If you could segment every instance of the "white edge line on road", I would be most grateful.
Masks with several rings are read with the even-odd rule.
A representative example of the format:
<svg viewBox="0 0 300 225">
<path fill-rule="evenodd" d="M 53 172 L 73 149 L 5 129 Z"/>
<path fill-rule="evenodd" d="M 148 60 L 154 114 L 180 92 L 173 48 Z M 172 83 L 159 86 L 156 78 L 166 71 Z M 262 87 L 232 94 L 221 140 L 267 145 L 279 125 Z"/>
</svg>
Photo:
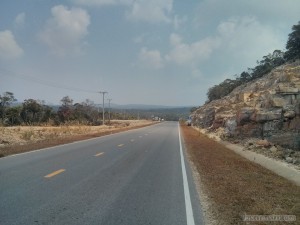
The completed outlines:
<svg viewBox="0 0 300 225">
<path fill-rule="evenodd" d="M 187 225 L 195 225 L 194 219 L 193 212 L 190 195 L 188 182 L 186 170 L 184 157 L 182 147 L 181 136 L 180 129 L 180 125 L 178 124 L 179 139 L 180 151 L 181 162 L 183 179 L 183 183 L 185 200 L 186 215 L 187 221 Z"/>
</svg>

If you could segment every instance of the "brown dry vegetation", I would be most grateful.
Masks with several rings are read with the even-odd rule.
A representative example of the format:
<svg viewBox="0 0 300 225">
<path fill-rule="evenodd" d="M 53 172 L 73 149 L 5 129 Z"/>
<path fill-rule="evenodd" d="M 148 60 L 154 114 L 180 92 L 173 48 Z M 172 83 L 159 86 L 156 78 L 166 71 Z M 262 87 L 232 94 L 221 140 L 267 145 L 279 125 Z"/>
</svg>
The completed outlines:
<svg viewBox="0 0 300 225">
<path fill-rule="evenodd" d="M 106 135 L 120 132 L 132 129 L 134 129 L 150 125 L 154 123 L 153 121 L 143 120 L 128 120 L 124 121 L 112 121 L 109 126 L 62 126 L 58 127 L 28 126 L 6 127 L 0 127 L 0 157 L 11 155 L 34 150 L 73 142 Z"/>
<path fill-rule="evenodd" d="M 188 154 L 200 177 L 200 186 L 202 194 L 204 193 L 209 205 L 207 214 L 212 215 L 214 221 L 213 224 L 232 224 L 234 225 L 241 224 L 299 224 L 300 216 L 300 187 L 266 169 L 259 165 L 247 160 L 220 144 L 212 140 L 190 127 L 182 126 L 183 135 Z M 294 222 L 243 222 L 243 215 L 296 215 L 298 221 Z"/>
</svg>

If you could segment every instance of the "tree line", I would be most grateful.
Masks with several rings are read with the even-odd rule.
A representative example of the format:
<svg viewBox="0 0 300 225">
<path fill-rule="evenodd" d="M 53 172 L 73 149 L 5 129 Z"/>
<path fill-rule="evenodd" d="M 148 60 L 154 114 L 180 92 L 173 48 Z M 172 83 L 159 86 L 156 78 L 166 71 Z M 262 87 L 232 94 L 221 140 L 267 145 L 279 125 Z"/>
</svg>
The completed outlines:
<svg viewBox="0 0 300 225">
<path fill-rule="evenodd" d="M 300 58 L 300 20 L 297 25 L 292 26 L 292 32 L 288 36 L 288 40 L 286 44 L 286 51 L 276 50 L 271 54 L 262 57 L 263 60 L 257 61 L 257 65 L 253 68 L 249 68 L 245 71 L 240 74 L 235 76 L 235 79 L 227 79 L 222 82 L 221 83 L 210 88 L 207 93 L 207 97 L 208 99 L 206 103 L 210 102 L 217 99 L 220 99 L 225 96 L 232 92 L 235 88 L 246 83 L 261 77 L 267 74 L 273 69 L 278 66 L 282 65 L 287 62 L 296 60 Z"/>
<path fill-rule="evenodd" d="M 68 96 L 63 97 L 60 102 L 62 102 L 60 106 L 53 107 L 46 105 L 44 101 L 32 99 L 27 99 L 21 104 L 14 104 L 17 100 L 12 92 L 5 92 L 0 95 L 0 112 L 1 124 L 6 126 L 21 125 L 52 125 L 71 124 L 94 125 L 98 125 L 102 124 L 102 109 L 100 110 L 93 102 L 88 99 L 83 102 L 79 103 L 73 103 L 73 99 Z M 112 119 L 135 119 L 135 117 L 131 115 L 127 115 L 126 118 L 120 113 L 112 111 L 110 115 Z M 105 113 L 105 117 L 108 118 L 107 111 Z"/>
</svg>

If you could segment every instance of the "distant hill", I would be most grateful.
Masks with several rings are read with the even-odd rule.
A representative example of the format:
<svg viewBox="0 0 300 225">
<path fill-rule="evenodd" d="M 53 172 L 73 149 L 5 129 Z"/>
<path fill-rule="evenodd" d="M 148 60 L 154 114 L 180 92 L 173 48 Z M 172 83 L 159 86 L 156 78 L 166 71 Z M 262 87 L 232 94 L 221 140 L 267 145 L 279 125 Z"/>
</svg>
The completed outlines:
<svg viewBox="0 0 300 225">
<path fill-rule="evenodd" d="M 111 108 L 120 109 L 142 109 L 146 110 L 151 109 L 167 109 L 184 108 L 191 108 L 194 106 L 172 106 L 156 105 L 138 104 L 127 104 L 123 105 L 115 104 L 111 104 Z M 108 104 L 105 104 L 105 107 L 108 107 Z M 100 107 L 103 105 L 99 105 Z"/>
<path fill-rule="evenodd" d="M 174 108 L 170 107 L 160 108 L 151 108 L 148 106 L 150 108 L 144 107 L 146 108 L 112 108 L 111 111 L 117 113 L 123 114 L 125 119 L 126 115 L 130 115 L 134 117 L 134 118 L 147 119 L 154 117 L 158 117 L 165 120 L 170 121 L 177 121 L 181 118 L 186 118 L 190 115 L 190 111 L 192 107 L 180 107 Z"/>
<path fill-rule="evenodd" d="M 110 105 L 111 109 L 111 113 L 115 113 L 115 118 L 117 113 L 118 114 L 117 118 L 130 119 L 149 119 L 153 117 L 157 117 L 170 121 L 177 121 L 181 118 L 188 118 L 191 112 L 191 109 L 195 106 L 168 106 L 156 105 L 136 104 L 132 104 L 122 105 L 116 104 L 112 104 Z M 60 106 L 58 105 L 51 105 L 52 109 L 56 112 Z M 102 112 L 102 105 L 98 103 L 95 107 L 100 109 L 100 112 Z M 105 104 L 105 110 L 107 114 L 108 108 L 108 104 Z"/>
</svg>

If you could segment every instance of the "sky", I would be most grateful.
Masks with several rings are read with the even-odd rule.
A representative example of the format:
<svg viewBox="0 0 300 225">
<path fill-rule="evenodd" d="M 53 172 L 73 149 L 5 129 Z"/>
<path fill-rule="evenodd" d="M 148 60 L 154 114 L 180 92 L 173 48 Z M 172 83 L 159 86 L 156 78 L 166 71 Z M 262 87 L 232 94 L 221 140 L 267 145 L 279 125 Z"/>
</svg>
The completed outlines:
<svg viewBox="0 0 300 225">
<path fill-rule="evenodd" d="M 176 106 L 201 106 L 207 99 L 206 94 L 209 88 L 256 65 L 256 61 L 277 49 L 284 50 L 291 28 L 300 21 L 300 0 L 294 0 L 177 0 L 21 0 L 0 0 L 0 94 L 8 91 L 13 92 L 19 103 L 29 98 L 43 100 L 48 104 L 59 104 L 63 96 L 68 96 L 76 102 L 82 102 L 88 99 L 97 104 L 102 103 L 102 95 L 97 92 L 106 91 L 105 100 L 109 98 L 116 104 L 142 104 Z"/>
</svg>

